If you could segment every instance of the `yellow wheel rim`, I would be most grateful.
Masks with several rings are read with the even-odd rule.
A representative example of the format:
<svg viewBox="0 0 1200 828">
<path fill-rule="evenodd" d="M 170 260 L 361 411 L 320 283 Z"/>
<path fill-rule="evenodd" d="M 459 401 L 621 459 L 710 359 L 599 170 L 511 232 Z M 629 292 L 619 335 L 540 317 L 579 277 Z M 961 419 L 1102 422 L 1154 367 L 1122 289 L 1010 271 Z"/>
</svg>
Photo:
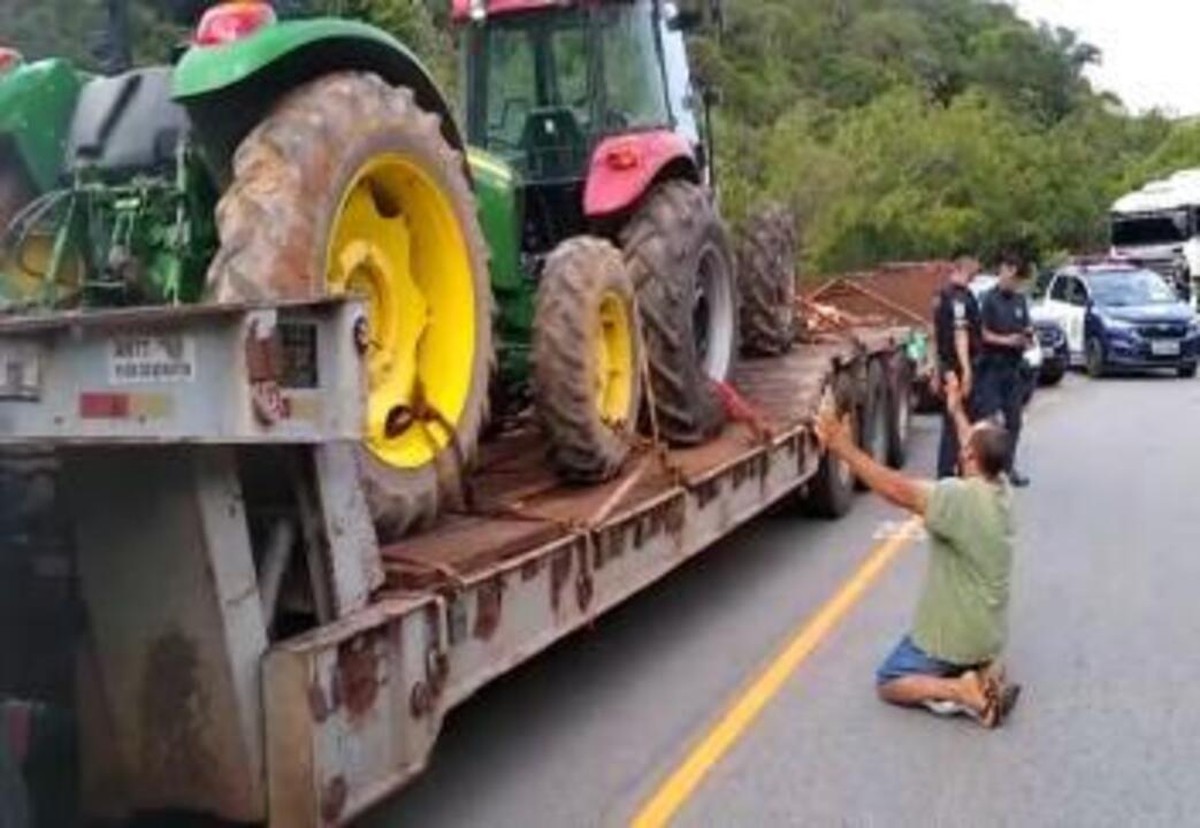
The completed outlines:
<svg viewBox="0 0 1200 828">
<path fill-rule="evenodd" d="M 448 445 L 467 405 L 473 380 L 476 340 L 476 301 L 472 265 L 465 238 L 449 198 L 423 169 L 402 155 L 388 154 L 373 158 L 357 172 L 346 191 L 333 224 L 327 256 L 327 291 L 333 295 L 355 294 L 364 299 L 368 315 L 368 409 L 367 442 L 370 451 L 386 466 L 413 470 L 427 465 Z M 421 408 L 437 414 L 421 417 Z"/>
<path fill-rule="evenodd" d="M 632 337 L 632 328 L 626 304 L 620 295 L 610 291 L 603 294 L 599 307 L 598 330 L 595 339 L 595 373 L 597 406 L 602 420 L 611 425 L 620 425 L 628 419 L 631 400 L 633 395 L 634 368 Z"/>
</svg>

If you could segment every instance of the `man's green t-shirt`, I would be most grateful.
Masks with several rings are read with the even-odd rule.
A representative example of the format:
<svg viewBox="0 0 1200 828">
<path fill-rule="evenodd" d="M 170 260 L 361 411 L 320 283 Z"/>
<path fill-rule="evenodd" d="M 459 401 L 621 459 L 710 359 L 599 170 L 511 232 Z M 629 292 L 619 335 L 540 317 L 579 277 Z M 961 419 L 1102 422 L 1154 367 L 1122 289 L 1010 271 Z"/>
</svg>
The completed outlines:
<svg viewBox="0 0 1200 828">
<path fill-rule="evenodd" d="M 1007 613 L 1013 557 L 1013 529 L 1011 494 L 1006 483 L 993 483 L 981 478 L 942 480 L 929 491 L 925 522 L 931 538 L 928 571 L 918 606 L 913 641 L 932 657 L 957 665 L 977 665 L 999 656 L 1007 637 Z"/>
</svg>

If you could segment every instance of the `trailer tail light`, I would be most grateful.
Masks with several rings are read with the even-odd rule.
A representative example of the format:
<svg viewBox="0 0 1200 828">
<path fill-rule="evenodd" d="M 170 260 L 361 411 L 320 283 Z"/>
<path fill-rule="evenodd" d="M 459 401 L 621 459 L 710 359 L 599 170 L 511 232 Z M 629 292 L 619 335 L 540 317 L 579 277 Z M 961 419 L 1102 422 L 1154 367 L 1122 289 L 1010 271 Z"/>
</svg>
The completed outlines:
<svg viewBox="0 0 1200 828">
<path fill-rule="evenodd" d="M 4 74 L 14 69 L 23 62 L 23 57 L 21 53 L 15 49 L 4 47 L 0 47 L 0 75 Z"/>
<path fill-rule="evenodd" d="M 263 28 L 275 23 L 277 19 L 275 11 L 270 4 L 261 2 L 249 2 L 245 0 L 221 3 L 207 10 L 200 21 L 194 39 L 196 45 L 206 47 L 217 46 L 235 42 L 249 37 Z"/>
</svg>

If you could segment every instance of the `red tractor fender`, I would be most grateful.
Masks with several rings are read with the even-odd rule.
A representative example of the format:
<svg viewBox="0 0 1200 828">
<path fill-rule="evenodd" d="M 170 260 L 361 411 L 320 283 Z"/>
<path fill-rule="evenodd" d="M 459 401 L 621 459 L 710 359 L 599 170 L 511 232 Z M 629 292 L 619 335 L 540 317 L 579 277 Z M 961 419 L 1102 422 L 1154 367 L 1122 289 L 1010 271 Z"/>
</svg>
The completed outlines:
<svg viewBox="0 0 1200 828">
<path fill-rule="evenodd" d="M 692 148 L 686 139 L 668 130 L 656 130 L 607 138 L 600 143 L 592 154 L 584 194 L 584 213 L 590 219 L 605 218 L 628 209 L 638 202 L 654 183 L 661 179 L 677 177 L 700 181 L 699 168 Z"/>
</svg>

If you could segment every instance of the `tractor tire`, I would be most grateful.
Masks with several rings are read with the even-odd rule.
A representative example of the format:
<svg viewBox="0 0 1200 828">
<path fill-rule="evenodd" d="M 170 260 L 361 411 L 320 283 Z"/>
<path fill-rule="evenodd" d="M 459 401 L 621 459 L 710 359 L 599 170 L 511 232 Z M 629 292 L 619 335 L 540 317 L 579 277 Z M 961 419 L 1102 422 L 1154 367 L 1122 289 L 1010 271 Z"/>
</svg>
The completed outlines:
<svg viewBox="0 0 1200 828">
<path fill-rule="evenodd" d="M 913 364 L 901 353 L 897 353 L 888 360 L 888 440 L 887 461 L 890 468 L 901 469 L 906 465 L 908 457 L 908 444 L 910 439 L 914 397 L 913 386 Z"/>
<path fill-rule="evenodd" d="M 859 447 L 879 465 L 887 465 L 889 449 L 889 402 L 888 383 L 882 363 L 879 359 L 872 359 L 868 363 L 866 377 L 867 381 L 865 401 L 859 411 Z M 867 487 L 860 479 L 855 486 L 861 491 L 865 491 Z"/>
<path fill-rule="evenodd" d="M 603 482 L 617 475 L 627 457 L 636 431 L 640 400 L 638 369 L 640 361 L 633 285 L 619 251 L 607 241 L 589 236 L 563 241 L 548 258 L 542 274 L 538 292 L 532 344 L 534 406 L 548 440 L 552 464 L 565 480 L 581 483 Z"/>
<path fill-rule="evenodd" d="M 220 302 L 308 299 L 354 292 L 368 301 L 368 432 L 359 456 L 360 476 L 381 540 L 393 539 L 429 525 L 460 490 L 486 418 L 492 347 L 492 307 L 486 252 L 462 155 L 444 140 L 439 116 L 421 109 L 408 88 L 390 86 L 374 74 L 337 71 L 291 91 L 243 141 L 234 157 L 232 182 L 216 209 L 220 246 L 207 274 L 210 299 Z"/>
<path fill-rule="evenodd" d="M 793 347 L 797 332 L 796 300 L 796 237 L 792 215 L 782 206 L 772 205 L 748 219 L 738 247 L 738 283 L 740 291 L 740 333 L 743 353 L 749 356 L 771 357 L 787 353 Z"/>
<path fill-rule="evenodd" d="M 638 297 L 644 345 L 649 366 L 649 383 L 660 435 L 673 445 L 688 446 L 704 443 L 720 432 L 727 416 L 711 382 L 725 382 L 731 374 L 737 353 L 737 294 L 733 262 L 727 233 L 708 195 L 699 185 L 676 179 L 656 187 L 620 234 L 620 241 Z"/>
</svg>

